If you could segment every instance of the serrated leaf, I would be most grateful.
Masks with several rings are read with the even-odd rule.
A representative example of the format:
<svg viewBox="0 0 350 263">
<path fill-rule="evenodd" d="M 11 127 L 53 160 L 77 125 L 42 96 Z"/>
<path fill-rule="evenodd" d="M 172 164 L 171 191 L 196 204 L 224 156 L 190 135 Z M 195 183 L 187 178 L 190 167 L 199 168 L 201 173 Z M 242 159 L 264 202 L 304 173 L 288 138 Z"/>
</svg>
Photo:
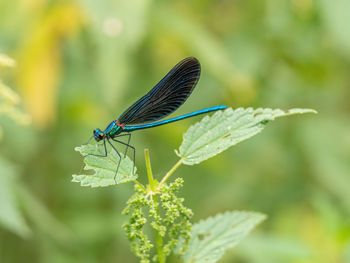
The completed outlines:
<svg viewBox="0 0 350 263">
<path fill-rule="evenodd" d="M 119 160 L 119 157 L 116 152 L 112 149 L 108 149 L 107 157 L 93 155 L 104 155 L 104 150 L 103 145 L 90 145 L 83 145 L 74 149 L 81 153 L 85 157 L 84 161 L 86 165 L 85 164 L 84 170 L 93 170 L 96 172 L 91 175 L 86 174 L 74 175 L 72 181 L 77 182 L 81 184 L 81 186 L 102 187 L 112 185 L 124 183 L 137 179 L 136 168 L 135 166 L 135 174 L 133 174 L 133 163 L 128 156 L 124 157 L 121 153 L 122 158 L 115 181 L 114 178 Z"/>
<path fill-rule="evenodd" d="M 184 263 L 194 263 L 198 262 L 213 263 L 218 261 L 228 249 L 233 247 L 239 243 L 258 223 L 265 219 L 265 215 L 256 212 L 232 211 L 217 215 L 201 221 L 193 226 L 192 232 L 192 236 L 187 249 L 183 256 Z"/>
<path fill-rule="evenodd" d="M 297 114 L 310 113 L 316 113 L 316 111 L 309 109 L 293 109 L 285 111 L 279 109 L 261 108 L 256 109 L 250 108 L 239 108 L 234 110 L 230 107 L 224 111 L 218 111 L 210 117 L 208 116 L 204 117 L 201 121 L 190 127 L 183 137 L 183 141 L 179 149 L 180 150 L 175 153 L 182 158 L 184 164 L 191 165 L 199 163 L 212 157 L 220 153 L 230 147 L 259 133 L 266 125 L 270 121 L 274 120 L 275 118 Z"/>
</svg>

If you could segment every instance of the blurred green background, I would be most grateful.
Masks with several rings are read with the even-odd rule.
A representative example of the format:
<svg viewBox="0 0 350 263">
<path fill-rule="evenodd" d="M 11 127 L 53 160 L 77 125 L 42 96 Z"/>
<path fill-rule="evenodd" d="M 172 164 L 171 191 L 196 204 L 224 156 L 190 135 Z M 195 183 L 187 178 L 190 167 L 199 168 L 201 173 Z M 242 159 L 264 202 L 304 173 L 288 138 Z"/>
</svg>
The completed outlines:
<svg viewBox="0 0 350 263">
<path fill-rule="evenodd" d="M 350 261 L 350 68 L 350 0 L 308 0 L 199 0 L 187 1 L 116 0 L 94 1 L 0 0 L 0 53 L 7 54 L 17 62 L 15 67 L 0 67 L 0 80 L 19 95 L 21 102 L 17 107 L 19 97 L 5 107 L 4 93 L 0 99 L 0 262 L 92 262 L 137 262 L 129 247 L 121 227 L 125 219 L 120 214 L 133 189 L 132 184 L 97 189 L 85 188 L 71 182 L 71 174 L 79 172 L 82 167 L 82 158 L 73 148 L 86 142 L 96 127 L 103 128 L 131 103 L 150 89 L 181 59 L 188 56 L 196 56 L 202 64 L 201 79 L 192 95 L 174 116 L 221 103 L 233 107 L 262 107 L 281 108 L 304 107 L 316 109 L 320 114 L 284 118 L 273 123 L 259 135 L 198 166 L 183 166 L 175 174 L 186 179 L 182 194 L 195 213 L 194 221 L 227 210 L 250 210 L 264 212 L 269 217 L 243 243 L 228 253 L 221 262 L 257 263 L 288 262 L 342 263 Z M 178 160 L 173 150 L 181 144 L 182 135 L 199 117 L 133 134 L 132 143 L 138 149 L 136 159 L 141 182 L 145 182 L 143 148 L 150 148 L 154 173 L 160 177 Z M 10 109 L 19 107 L 31 117 L 31 123 L 25 125 Z"/>
</svg>

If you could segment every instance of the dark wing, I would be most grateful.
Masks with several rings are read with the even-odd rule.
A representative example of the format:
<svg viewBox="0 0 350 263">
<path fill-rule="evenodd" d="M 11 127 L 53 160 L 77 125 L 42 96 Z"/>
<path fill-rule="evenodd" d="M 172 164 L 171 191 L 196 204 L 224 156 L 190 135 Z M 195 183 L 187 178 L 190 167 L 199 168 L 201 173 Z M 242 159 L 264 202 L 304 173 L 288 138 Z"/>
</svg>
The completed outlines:
<svg viewBox="0 0 350 263">
<path fill-rule="evenodd" d="M 118 119 L 123 124 L 138 124 L 152 122 L 163 118 L 174 112 L 176 110 L 184 103 L 191 93 L 199 80 L 201 70 L 199 61 L 195 57 L 190 57 L 182 60 L 173 68 L 169 72 L 154 88 L 128 108 L 122 114 Z"/>
</svg>

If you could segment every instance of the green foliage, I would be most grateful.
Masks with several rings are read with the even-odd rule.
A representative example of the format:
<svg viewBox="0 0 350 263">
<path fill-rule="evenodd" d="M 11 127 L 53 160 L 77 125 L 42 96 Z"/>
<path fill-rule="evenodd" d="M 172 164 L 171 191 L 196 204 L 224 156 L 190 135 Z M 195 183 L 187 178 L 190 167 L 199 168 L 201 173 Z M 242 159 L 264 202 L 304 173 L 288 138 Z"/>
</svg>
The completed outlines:
<svg viewBox="0 0 350 263">
<path fill-rule="evenodd" d="M 126 233 L 128 239 L 131 243 L 131 247 L 136 256 L 140 258 L 141 261 L 145 262 L 149 261 L 151 247 L 155 246 L 151 242 L 147 235 L 143 232 L 143 228 L 146 224 L 147 220 L 143 211 L 143 207 L 152 207 L 153 205 L 151 200 L 147 198 L 147 193 L 144 188 L 142 188 L 135 184 L 135 194 L 128 200 L 126 208 L 123 210 L 122 214 L 129 215 L 129 222 L 124 224 L 123 227 Z"/>
<path fill-rule="evenodd" d="M 19 209 L 18 204 L 15 199 L 16 176 L 17 176 L 16 172 L 12 165 L 0 156 L 0 224 L 11 231 L 23 237 L 29 236 L 30 230 L 26 223 L 22 214 Z M 19 96 L 7 86 L 3 84 L 0 77 L 0 115 L 5 115 L 20 123 L 25 123 L 28 117 L 26 116 L 18 110 L 17 106 L 20 100 Z M 15 67 L 15 61 L 6 55 L 0 53 L 0 67 Z M 0 125 L 0 140 L 2 136 L 2 130 Z"/>
<path fill-rule="evenodd" d="M 150 216 L 154 219 L 154 224 L 152 226 L 163 238 L 167 233 L 168 239 L 164 246 L 164 255 L 167 256 L 171 253 L 175 246 L 177 245 L 180 238 L 184 240 L 182 248 L 185 250 L 190 239 L 190 233 L 192 225 L 190 220 L 193 215 L 192 210 L 183 206 L 184 198 L 180 198 L 177 196 L 184 183 L 182 178 L 178 178 L 172 183 L 170 185 L 164 184 L 159 187 L 159 196 L 158 200 L 161 211 L 157 211 L 156 206 L 150 209 Z"/>
<path fill-rule="evenodd" d="M 193 263 L 200 262 L 213 263 L 218 261 L 228 249 L 235 246 L 258 224 L 265 219 L 264 215 L 259 213 L 240 211 L 233 211 L 217 215 L 201 221 L 193 226 L 192 238 L 188 246 L 188 249 L 183 256 L 184 263 Z"/>
<path fill-rule="evenodd" d="M 105 153 L 104 147 L 99 147 L 100 145 L 90 145 L 83 145 L 80 147 L 76 147 L 75 150 L 81 153 L 85 158 L 85 164 L 84 170 L 93 170 L 96 172 L 91 175 L 84 174 L 80 175 L 73 175 L 73 182 L 78 182 L 83 186 L 100 187 L 124 183 L 132 181 L 137 179 L 136 170 L 135 166 L 135 172 L 133 175 L 133 163 L 128 156 L 122 157 L 118 173 L 114 181 L 114 179 L 117 167 L 119 161 L 119 157 L 116 152 L 112 149 L 108 148 L 107 157 L 102 157 Z"/>
<path fill-rule="evenodd" d="M 19 108 L 20 98 L 17 93 L 16 93 L 3 83 L 0 76 L 0 115 L 5 115 L 17 122 L 18 124 L 25 125 L 30 123 L 30 117 L 26 114 Z M 14 67 L 16 64 L 14 60 L 6 55 L 0 53 L 0 67 Z M 0 139 L 2 136 L 2 131 L 0 125 Z"/>
<path fill-rule="evenodd" d="M 10 230 L 23 237 L 27 237 L 30 233 L 30 230 L 19 208 L 15 193 L 16 187 L 16 172 L 12 166 L 7 162 L 0 157 L 0 224 L 4 227 Z"/>
<path fill-rule="evenodd" d="M 178 178 L 168 186 L 166 182 L 175 170 L 182 164 L 195 164 L 214 156 L 228 148 L 259 133 L 268 123 L 276 118 L 296 114 L 315 112 L 309 109 L 292 109 L 288 111 L 265 109 L 240 108 L 235 110 L 229 108 L 224 111 L 218 111 L 210 117 L 206 116 L 201 121 L 190 127 L 186 133 L 178 154 L 181 158 L 159 183 L 153 177 L 148 150 L 145 150 L 146 163 L 149 185 L 145 187 L 136 180 L 137 176 L 132 175 L 133 164 L 129 158 L 123 158 L 118 173 L 116 183 L 135 182 L 135 193 L 128 201 L 123 214 L 129 216 L 129 221 L 123 225 L 132 250 L 142 263 L 148 263 L 155 245 L 144 231 L 147 223 L 152 227 L 155 232 L 156 238 L 157 254 L 153 257 L 153 261 L 163 263 L 166 257 L 178 246 L 177 253 L 183 256 L 185 262 L 216 262 L 221 258 L 226 250 L 233 247 L 252 230 L 254 226 L 264 219 L 263 215 L 251 212 L 228 212 L 198 223 L 191 233 L 192 225 L 190 221 L 193 212 L 183 205 L 184 199 L 176 196 L 183 185 L 183 179 Z M 119 159 L 117 153 L 112 149 L 108 151 L 108 155 L 104 156 L 104 149 L 98 145 L 84 145 L 75 149 L 85 157 L 85 170 L 94 169 L 95 175 L 73 175 L 73 182 L 80 182 L 82 186 L 108 186 L 113 184 L 113 179 Z"/>
<path fill-rule="evenodd" d="M 256 109 L 248 108 L 246 109 L 240 108 L 233 110 L 230 108 L 224 111 L 218 111 L 212 117 L 207 116 L 201 121 L 190 127 L 183 137 L 183 142 L 180 147 L 178 153 L 176 150 L 177 155 L 182 158 L 184 164 L 191 165 L 199 163 L 212 157 L 234 145 L 253 136 L 262 131 L 268 122 L 273 120 L 276 118 L 296 114 L 311 113 L 309 112 L 315 113 L 315 111 L 310 109 L 292 109 L 287 111 L 283 111 L 279 109 L 260 108 Z"/>
<path fill-rule="evenodd" d="M 39 229 L 41 231 L 57 242 L 61 244 L 66 244 L 69 239 L 70 241 L 73 237 L 73 234 L 70 229 L 57 218 L 55 216 L 51 211 L 50 208 L 46 207 L 44 203 L 36 196 L 29 190 L 24 186 L 18 185 L 16 191 L 16 195 L 20 201 L 21 207 L 23 211 L 31 222 L 35 230 Z"/>
<path fill-rule="evenodd" d="M 11 162 L 0 156 L 0 224 L 5 228 L 23 238 L 27 239 L 31 236 L 32 231 L 25 219 L 25 214 L 30 218 L 33 223 L 50 236 L 59 241 L 63 242 L 70 238 L 70 233 L 65 226 L 55 218 L 37 197 L 35 197 L 19 179 L 19 171 Z M 23 112 L 20 108 L 20 99 L 19 95 L 3 83 L 0 78 L 0 115 L 4 115 L 14 120 L 16 124 L 24 125 L 28 125 L 31 119 L 29 115 Z M 14 67 L 16 64 L 14 60 L 6 55 L 0 53 L 0 67 Z M 1 136 L 1 128 L 0 130 L 0 138 Z"/>
<path fill-rule="evenodd" d="M 144 228 L 147 222 L 161 237 L 165 241 L 163 251 L 165 257 L 169 255 L 179 242 L 179 239 L 183 240 L 181 249 L 185 249 L 190 238 L 192 211 L 183 205 L 184 199 L 177 197 L 178 192 L 183 185 L 183 179 L 177 178 L 174 182 L 169 185 L 165 184 L 158 188 L 155 194 L 135 184 L 135 194 L 128 200 L 127 205 L 122 214 L 129 216 L 129 221 L 122 226 L 126 232 L 127 237 L 131 243 L 131 247 L 136 256 L 140 258 L 141 262 L 148 262 L 151 255 L 151 250 L 154 246 L 149 238 L 144 232 Z M 158 256 L 155 256 L 153 260 L 158 262 Z M 154 198 L 154 195 L 158 195 L 160 198 Z M 150 217 L 147 219 L 146 214 Z"/>
<path fill-rule="evenodd" d="M 34 225 L 44 233 L 46 233 L 55 240 L 63 243 L 72 237 L 70 230 L 52 215 L 49 209 L 43 204 L 41 200 L 28 190 L 26 186 L 21 183 L 18 176 L 18 169 L 14 168 L 13 164 L 0 157 L 0 225 L 5 228 L 23 238 L 29 239 L 33 234 L 32 225 Z M 26 218 L 30 219 L 31 225 L 28 224 Z"/>
<path fill-rule="evenodd" d="M 0 51 L 16 59 L 16 67 L 0 67 L 0 79 L 24 102 L 16 105 L 18 111 L 31 112 L 32 125 L 21 125 L 7 113 L 0 115 L 0 121 L 3 137 L 0 141 L 0 158 L 14 168 L 15 175 L 11 185 L 12 206 L 20 213 L 33 234 L 23 238 L 1 223 L 0 230 L 0 262 L 77 263 L 123 262 L 134 263 L 139 261 L 128 248 L 129 243 L 120 227 L 124 219 L 119 213 L 133 188 L 129 185 L 90 189 L 69 182 L 71 171 L 79 172 L 82 157 L 71 148 L 86 141 L 95 127 L 102 128 L 161 79 L 176 62 L 187 56 L 195 56 L 200 60 L 202 68 L 201 78 L 191 97 L 173 116 L 214 105 L 225 104 L 232 107 L 315 108 L 320 115 L 296 117 L 279 121 L 258 136 L 198 166 L 182 167 L 176 172 L 187 181 L 180 194 L 195 213 L 195 218 L 202 218 L 229 209 L 250 209 L 268 214 L 269 220 L 218 262 L 283 263 L 305 262 L 312 263 L 350 262 L 350 194 L 348 190 L 350 169 L 349 73 L 350 53 L 348 26 L 350 22 L 349 1 L 310 0 L 190 1 L 107 0 L 103 1 L 15 1 L 0 1 Z M 154 158 L 155 177 L 158 181 L 177 159 L 171 149 L 179 149 L 183 132 L 200 117 L 135 133 L 131 143 L 138 148 L 136 155 L 139 181 L 146 181 L 141 148 L 150 147 Z M 59 242 L 62 228 L 71 230 L 73 234 Z M 177 257 L 169 257 L 169 263 L 178 262 Z M 56 224 L 51 224 L 46 215 L 51 215 Z M 41 127 L 36 120 L 43 117 Z"/>
<path fill-rule="evenodd" d="M 230 108 L 224 111 L 218 111 L 210 117 L 206 116 L 201 121 L 190 127 L 183 137 L 183 142 L 176 154 L 182 158 L 181 162 L 188 165 L 197 164 L 218 154 L 230 147 L 259 133 L 265 127 L 268 122 L 280 117 L 297 114 L 310 113 L 315 113 L 315 111 L 310 109 L 292 109 L 287 111 L 283 111 L 279 109 L 260 108 L 255 110 L 251 108 L 244 109 L 240 108 L 233 110 Z M 119 157 L 115 151 L 107 146 L 107 157 L 104 157 L 104 148 L 102 144 L 90 145 L 77 146 L 75 150 L 81 153 L 86 158 L 84 159 L 85 165 L 84 170 L 93 170 L 96 172 L 92 175 L 83 174 L 81 175 L 73 175 L 73 182 L 78 182 L 83 186 L 100 187 L 129 182 L 137 179 L 136 170 L 134 175 L 132 174 L 133 170 L 133 164 L 129 157 L 123 157 L 115 181 L 114 180 L 115 173 L 119 161 Z"/>
</svg>

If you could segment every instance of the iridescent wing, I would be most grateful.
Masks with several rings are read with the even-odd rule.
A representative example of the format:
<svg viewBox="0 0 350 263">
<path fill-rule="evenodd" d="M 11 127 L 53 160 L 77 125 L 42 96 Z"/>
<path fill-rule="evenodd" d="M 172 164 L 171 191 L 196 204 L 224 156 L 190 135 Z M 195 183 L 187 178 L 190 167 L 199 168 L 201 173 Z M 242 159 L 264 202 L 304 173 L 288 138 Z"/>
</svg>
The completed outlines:
<svg viewBox="0 0 350 263">
<path fill-rule="evenodd" d="M 127 125 L 128 124 L 137 124 L 153 122 L 161 119 L 169 115 L 178 109 L 187 99 L 192 92 L 198 81 L 200 76 L 201 69 L 199 61 L 195 57 L 190 57 L 182 60 L 174 67 L 168 73 L 155 87 L 124 111 L 120 117 L 118 118 L 120 123 Z"/>
</svg>

